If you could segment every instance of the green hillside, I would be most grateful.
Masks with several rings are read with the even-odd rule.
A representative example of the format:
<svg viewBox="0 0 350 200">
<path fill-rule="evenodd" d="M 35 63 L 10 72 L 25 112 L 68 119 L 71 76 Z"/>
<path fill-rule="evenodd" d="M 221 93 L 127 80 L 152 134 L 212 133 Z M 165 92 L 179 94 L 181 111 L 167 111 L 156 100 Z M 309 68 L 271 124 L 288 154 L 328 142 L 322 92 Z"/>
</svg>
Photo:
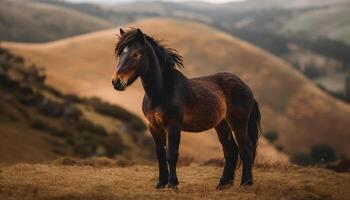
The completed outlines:
<svg viewBox="0 0 350 200">
<path fill-rule="evenodd" d="M 285 24 L 281 27 L 283 33 L 298 33 L 305 34 L 312 37 L 322 36 L 334 39 L 346 41 L 348 43 L 350 43 L 350 3 L 343 3 L 319 8 L 310 10 L 305 12 L 297 12 L 294 16 L 287 20 Z"/>
</svg>

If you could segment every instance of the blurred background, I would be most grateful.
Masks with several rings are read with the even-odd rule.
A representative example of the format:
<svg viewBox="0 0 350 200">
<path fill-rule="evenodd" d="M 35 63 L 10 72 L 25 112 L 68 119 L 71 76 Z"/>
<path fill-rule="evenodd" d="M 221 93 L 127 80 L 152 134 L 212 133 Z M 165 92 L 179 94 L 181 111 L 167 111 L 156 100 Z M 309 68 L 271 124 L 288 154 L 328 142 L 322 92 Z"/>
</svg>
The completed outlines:
<svg viewBox="0 0 350 200">
<path fill-rule="evenodd" d="M 293 163 L 304 165 L 324 164 L 348 158 L 350 154 L 349 136 L 350 130 L 350 0 L 294 0 L 196 1 L 173 1 L 51 0 L 0 0 L 0 157 L 1 164 L 25 162 L 32 163 L 45 163 L 66 156 L 82 158 L 99 157 L 114 158 L 120 162 L 150 163 L 155 161 L 153 141 L 149 134 L 141 109 L 143 91 L 139 82 L 122 92 L 114 91 L 110 81 L 116 61 L 113 53 L 120 27 L 139 27 L 147 34 L 162 40 L 164 44 L 176 49 L 184 56 L 185 74 L 189 77 L 203 76 L 222 71 L 235 73 L 251 86 L 262 109 L 263 131 L 258 150 L 257 165 L 277 165 Z M 184 133 L 180 149 L 180 162 L 186 163 L 222 160 L 222 151 L 215 133 L 209 131 L 200 134 Z"/>
</svg>

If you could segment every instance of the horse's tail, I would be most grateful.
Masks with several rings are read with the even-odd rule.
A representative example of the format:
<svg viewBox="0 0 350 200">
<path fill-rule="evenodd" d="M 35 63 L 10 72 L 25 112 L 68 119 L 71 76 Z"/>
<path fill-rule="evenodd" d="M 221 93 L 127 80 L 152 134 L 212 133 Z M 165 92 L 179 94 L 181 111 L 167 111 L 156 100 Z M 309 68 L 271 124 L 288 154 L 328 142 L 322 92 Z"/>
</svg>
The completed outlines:
<svg viewBox="0 0 350 200">
<path fill-rule="evenodd" d="M 252 162 L 254 163 L 258 141 L 259 138 L 261 134 L 261 124 L 260 126 L 261 119 L 261 115 L 257 101 L 254 98 L 254 103 L 251 112 L 248 124 L 248 136 L 250 140 L 253 147 L 252 156 Z"/>
</svg>

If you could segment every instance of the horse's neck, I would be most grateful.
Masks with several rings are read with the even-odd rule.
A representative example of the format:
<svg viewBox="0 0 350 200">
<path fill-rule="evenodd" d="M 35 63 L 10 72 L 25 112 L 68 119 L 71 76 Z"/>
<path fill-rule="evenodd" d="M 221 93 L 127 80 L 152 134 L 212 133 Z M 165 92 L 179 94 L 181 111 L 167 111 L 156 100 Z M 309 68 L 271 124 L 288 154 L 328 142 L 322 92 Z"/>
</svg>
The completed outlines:
<svg viewBox="0 0 350 200">
<path fill-rule="evenodd" d="M 149 60 L 148 65 L 148 70 L 141 75 L 141 79 L 143 87 L 145 91 L 145 95 L 151 100 L 152 104 L 158 104 L 160 103 L 163 96 L 164 91 L 164 81 L 162 72 L 160 67 L 161 67 L 157 57 L 154 51 L 151 46 L 148 44 L 148 58 Z"/>
</svg>

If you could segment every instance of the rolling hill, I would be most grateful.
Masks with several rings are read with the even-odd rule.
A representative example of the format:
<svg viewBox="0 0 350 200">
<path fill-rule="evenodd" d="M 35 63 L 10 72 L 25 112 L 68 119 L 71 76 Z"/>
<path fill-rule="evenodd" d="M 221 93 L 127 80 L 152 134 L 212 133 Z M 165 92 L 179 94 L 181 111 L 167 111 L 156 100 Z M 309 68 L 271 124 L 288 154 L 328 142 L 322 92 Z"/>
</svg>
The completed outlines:
<svg viewBox="0 0 350 200">
<path fill-rule="evenodd" d="M 61 7 L 49 4 L 35 2 L 31 0 L 0 0 L 0 40 L 4 40 L 28 42 L 39 42 L 50 41 L 61 38 L 77 35 L 102 29 L 113 26 L 112 23 L 97 17 L 72 10 L 72 9 Z"/>
<path fill-rule="evenodd" d="M 111 105 L 95 98 L 87 99 L 72 95 L 64 95 L 58 90 L 45 84 L 45 74 L 37 66 L 26 65 L 21 57 L 12 54 L 5 49 L 0 48 L 0 135 L 0 164 L 17 163 L 21 162 L 30 163 L 45 163 L 63 156 L 72 156 L 82 158 L 94 156 L 107 156 L 113 158 L 137 159 L 142 162 L 149 161 L 153 152 L 153 146 L 143 147 L 140 152 L 140 145 L 152 139 L 144 134 L 145 126 L 141 119 L 119 107 Z"/>
<path fill-rule="evenodd" d="M 287 64 L 279 59 L 243 41 L 204 25 L 192 22 L 168 19 L 148 19 L 129 25 L 142 28 L 144 32 L 155 36 L 160 39 L 166 39 L 166 43 L 178 50 L 185 57 L 185 74 L 190 77 L 210 74 L 221 71 L 228 71 L 237 74 L 251 86 L 255 93 L 256 97 L 262 106 L 263 120 L 263 128 L 264 132 L 276 131 L 279 137 L 277 143 L 287 152 L 291 154 L 298 152 L 308 152 L 311 146 L 315 144 L 326 144 L 335 149 L 338 154 L 350 155 L 350 148 L 345 139 L 350 134 L 348 129 L 350 110 L 349 106 L 327 95 Z M 40 44 L 2 43 L 5 47 L 25 57 L 27 61 L 46 67 L 48 78 L 48 83 L 66 92 L 87 96 L 98 96 L 110 102 L 117 103 L 125 108 L 141 115 L 141 101 L 143 93 L 139 82 L 124 92 L 120 93 L 113 90 L 111 86 L 110 79 L 116 61 L 113 56 L 113 48 L 116 38 L 117 29 L 111 29 L 53 42 Z M 215 134 L 184 134 L 181 152 L 200 160 L 210 157 L 221 156 L 221 150 Z M 274 155 L 269 155 L 267 150 L 259 153 L 274 160 Z M 266 143 L 262 139 L 262 144 Z"/>
</svg>

